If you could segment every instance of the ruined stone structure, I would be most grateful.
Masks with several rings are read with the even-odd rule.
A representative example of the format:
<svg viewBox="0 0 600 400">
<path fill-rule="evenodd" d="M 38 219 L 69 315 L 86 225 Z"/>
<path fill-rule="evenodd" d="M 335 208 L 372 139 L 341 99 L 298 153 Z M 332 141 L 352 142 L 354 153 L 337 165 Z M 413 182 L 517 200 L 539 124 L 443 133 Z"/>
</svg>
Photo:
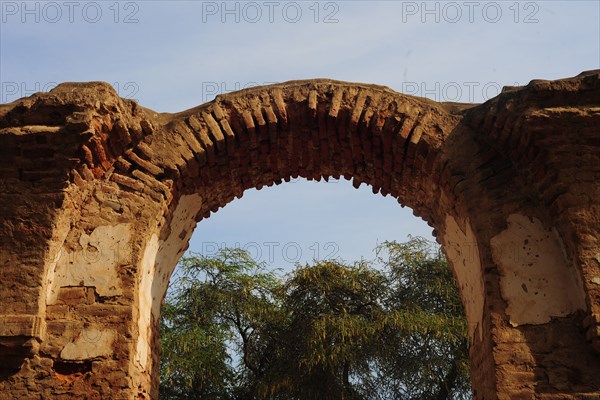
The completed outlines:
<svg viewBox="0 0 600 400">
<path fill-rule="evenodd" d="M 157 323 L 161 303 L 173 268 L 184 251 L 196 223 L 243 194 L 244 190 L 278 184 L 299 176 L 317 180 L 342 177 L 371 185 L 374 193 L 393 196 L 433 226 L 450 261 L 465 305 L 471 340 L 472 375 L 476 399 L 599 399 L 600 389 L 600 70 L 557 81 L 534 80 L 526 86 L 506 88 L 499 96 L 481 105 L 440 103 L 400 94 L 379 86 L 324 80 L 298 81 L 250 89 L 217 97 L 214 101 L 177 114 L 160 114 L 118 97 L 112 87 L 104 83 L 64 83 L 48 93 L 40 93 L 0 107 L 0 399 L 156 399 L 159 355 Z"/>
</svg>

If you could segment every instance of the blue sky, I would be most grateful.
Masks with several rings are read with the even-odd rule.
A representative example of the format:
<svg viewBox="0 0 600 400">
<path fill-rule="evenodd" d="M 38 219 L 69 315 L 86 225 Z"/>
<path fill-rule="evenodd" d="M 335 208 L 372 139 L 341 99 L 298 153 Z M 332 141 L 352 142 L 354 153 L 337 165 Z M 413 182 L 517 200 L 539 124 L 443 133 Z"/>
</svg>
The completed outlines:
<svg viewBox="0 0 600 400">
<path fill-rule="evenodd" d="M 496 95 L 503 85 L 527 84 L 532 78 L 554 79 L 576 75 L 581 71 L 600 68 L 600 9 L 598 1 L 499 1 L 495 2 L 349 1 L 267 1 L 247 2 L 155 1 L 29 2 L 0 0 L 0 102 L 10 102 L 37 91 L 50 89 L 61 81 L 110 81 L 122 96 L 136 99 L 144 106 L 163 112 L 180 111 L 213 99 L 215 94 L 258 84 L 319 77 L 386 85 L 397 91 L 444 101 L 481 102 Z M 369 188 L 354 189 L 347 181 L 324 183 L 298 181 L 259 191 L 252 190 L 197 226 L 190 250 L 210 252 L 217 246 L 237 244 L 273 266 L 289 268 L 294 262 L 333 256 L 349 260 L 372 257 L 373 246 L 384 240 L 404 240 L 408 234 L 430 236 L 431 229 L 407 208 L 401 208 L 395 199 L 372 194 Z"/>
</svg>

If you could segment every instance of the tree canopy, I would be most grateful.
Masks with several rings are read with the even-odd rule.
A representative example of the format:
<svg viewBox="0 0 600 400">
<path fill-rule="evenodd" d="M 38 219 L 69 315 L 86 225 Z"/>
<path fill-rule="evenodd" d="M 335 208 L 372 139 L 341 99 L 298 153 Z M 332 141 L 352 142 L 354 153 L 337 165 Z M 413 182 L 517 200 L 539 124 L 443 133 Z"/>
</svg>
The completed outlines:
<svg viewBox="0 0 600 400">
<path fill-rule="evenodd" d="M 385 242 L 376 249 L 376 260 L 347 264 L 337 260 L 325 260 L 302 266 L 283 276 L 266 268 L 240 249 L 223 249 L 214 257 L 195 255 L 182 259 L 178 277 L 172 284 L 162 311 L 161 336 L 160 398 L 165 400 L 192 399 L 362 399 L 461 399 L 470 397 L 468 346 L 464 313 L 451 272 L 439 248 L 423 238 L 412 238 L 407 243 Z"/>
</svg>

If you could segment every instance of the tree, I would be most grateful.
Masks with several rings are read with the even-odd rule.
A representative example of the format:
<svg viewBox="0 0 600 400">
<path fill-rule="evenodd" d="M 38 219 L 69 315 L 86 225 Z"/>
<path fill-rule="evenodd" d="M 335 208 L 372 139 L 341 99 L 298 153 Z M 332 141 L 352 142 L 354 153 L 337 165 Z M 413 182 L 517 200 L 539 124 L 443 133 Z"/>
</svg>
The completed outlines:
<svg viewBox="0 0 600 400">
<path fill-rule="evenodd" d="M 338 261 L 329 260 L 302 267 L 279 279 L 240 250 L 225 250 L 214 258 L 196 257 L 183 260 L 183 277 L 177 280 L 165 306 L 162 326 L 163 360 L 161 367 L 161 399 L 246 399 L 460 399 L 470 396 L 465 320 L 452 275 L 439 249 L 431 250 L 431 243 L 421 238 L 414 238 L 406 243 L 386 242 L 377 248 L 377 260 L 346 265 Z M 228 346 L 235 349 L 233 357 L 227 351 Z"/>
<path fill-rule="evenodd" d="M 161 316 L 161 338 L 160 399 L 220 399 L 239 398 L 241 388 L 256 379 L 254 375 L 259 374 L 265 361 L 261 346 L 269 341 L 253 339 L 262 326 L 277 318 L 279 310 L 272 294 L 277 284 L 275 273 L 264 271 L 264 266 L 253 260 L 248 253 L 238 249 L 223 249 L 214 257 L 195 256 L 183 258 L 179 266 L 179 275 L 171 285 Z M 231 346 L 235 348 L 234 354 L 230 350 Z"/>
<path fill-rule="evenodd" d="M 261 393 L 288 399 L 362 399 L 351 379 L 358 368 L 368 369 L 368 363 L 378 351 L 377 337 L 385 314 L 380 296 L 384 281 L 384 276 L 364 263 L 348 266 L 336 261 L 324 261 L 314 265 L 296 269 L 282 285 L 279 294 L 284 311 L 288 318 L 287 325 L 279 327 L 278 338 L 279 351 L 273 356 L 266 386 L 277 389 L 272 392 Z"/>
<path fill-rule="evenodd" d="M 467 329 L 463 308 L 452 273 L 439 247 L 423 238 L 416 237 L 405 243 L 385 242 L 377 248 L 378 263 L 384 267 L 386 292 L 385 301 L 389 328 L 382 337 L 377 367 L 361 385 L 364 394 L 381 392 L 380 399 L 459 399 L 471 397 L 470 386 Z"/>
</svg>

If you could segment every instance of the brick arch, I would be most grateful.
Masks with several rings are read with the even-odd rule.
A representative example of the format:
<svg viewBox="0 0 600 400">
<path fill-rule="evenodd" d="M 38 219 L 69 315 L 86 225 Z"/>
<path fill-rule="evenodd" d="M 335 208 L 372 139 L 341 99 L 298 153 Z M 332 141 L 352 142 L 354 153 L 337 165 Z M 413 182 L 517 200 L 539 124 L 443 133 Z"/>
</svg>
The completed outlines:
<svg viewBox="0 0 600 400">
<path fill-rule="evenodd" d="M 374 193 L 393 196 L 432 225 L 453 267 L 468 317 L 475 398 L 551 397 L 560 393 L 574 397 L 598 394 L 599 357 L 588 349 L 598 344 L 594 249 L 598 250 L 593 234 L 598 232 L 593 165 L 565 166 L 557 161 L 561 151 L 573 150 L 594 161 L 594 135 L 599 75 L 593 72 L 561 81 L 535 81 L 526 87 L 509 90 L 482 106 L 440 103 L 400 94 L 379 86 L 323 80 L 299 81 L 250 89 L 217 97 L 214 101 L 177 114 L 160 114 L 118 97 L 110 86 L 102 83 L 64 84 L 49 92 L 0 106 L 0 138 L 8 155 L 3 165 L 17 165 L 18 174 L 2 173 L 4 222 L 0 233 L 11 239 L 0 250 L 10 262 L 2 271 L 5 281 L 3 307 L 0 357 L 11 360 L 15 368 L 0 377 L 0 388 L 15 398 L 38 395 L 62 398 L 92 390 L 100 396 L 154 398 L 157 389 L 158 343 L 157 323 L 160 306 L 172 270 L 185 249 L 196 223 L 243 194 L 244 190 L 277 184 L 298 176 L 314 179 L 343 177 L 372 185 Z M 558 174 L 558 185 L 547 185 L 547 174 Z M 563 171 L 580 174 L 573 186 Z M 562 138 L 570 126 L 578 129 L 566 141 Z M 546 189 L 559 185 L 558 195 L 547 196 Z M 33 304 L 27 309 L 19 305 L 24 299 Z M 36 252 L 14 251 L 31 246 Z M 576 226 L 587 215 L 585 228 Z M 560 152 L 552 147 L 558 140 Z"/>
<path fill-rule="evenodd" d="M 461 119 L 454 113 L 461 105 L 442 105 L 423 99 L 402 95 L 384 87 L 323 80 L 311 80 L 244 90 L 235 94 L 220 96 L 214 101 L 181 113 L 165 116 L 169 122 L 123 157 L 128 163 L 125 172 L 130 175 L 131 167 L 153 176 L 159 181 L 167 179 L 179 183 L 176 192 L 188 193 L 201 191 L 216 180 L 222 181 L 223 191 L 205 195 L 206 204 L 202 215 L 206 217 L 236 197 L 241 197 L 244 190 L 277 184 L 299 176 L 318 180 L 330 177 L 353 179 L 355 187 L 363 182 L 371 184 L 374 192 L 403 198 L 401 202 L 421 211 L 426 219 L 432 218 L 432 199 L 417 192 L 442 190 L 423 181 L 440 180 L 431 173 L 439 168 L 442 144 Z M 171 154 L 162 154 L 168 146 L 174 146 Z M 162 157 L 155 162 L 157 153 Z M 144 163 L 153 160 L 152 166 Z"/>
</svg>

